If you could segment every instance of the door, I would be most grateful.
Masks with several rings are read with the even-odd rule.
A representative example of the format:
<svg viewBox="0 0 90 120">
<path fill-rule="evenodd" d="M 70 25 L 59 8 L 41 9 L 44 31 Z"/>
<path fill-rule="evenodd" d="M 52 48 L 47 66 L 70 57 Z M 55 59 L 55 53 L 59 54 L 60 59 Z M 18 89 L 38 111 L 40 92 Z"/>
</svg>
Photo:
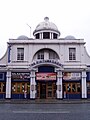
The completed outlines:
<svg viewBox="0 0 90 120">
<path fill-rule="evenodd" d="M 40 86 L 40 97 L 41 99 L 45 99 L 46 97 L 46 83 L 41 83 Z"/>
<path fill-rule="evenodd" d="M 44 99 L 46 99 L 51 98 L 51 99 L 56 97 L 56 83 L 54 82 L 37 82 L 37 98 Z"/>
<path fill-rule="evenodd" d="M 56 96 L 56 83 L 54 82 L 48 82 L 47 84 L 47 88 L 46 93 L 47 91 L 46 97 L 52 99 L 50 98 L 55 98 Z"/>
</svg>

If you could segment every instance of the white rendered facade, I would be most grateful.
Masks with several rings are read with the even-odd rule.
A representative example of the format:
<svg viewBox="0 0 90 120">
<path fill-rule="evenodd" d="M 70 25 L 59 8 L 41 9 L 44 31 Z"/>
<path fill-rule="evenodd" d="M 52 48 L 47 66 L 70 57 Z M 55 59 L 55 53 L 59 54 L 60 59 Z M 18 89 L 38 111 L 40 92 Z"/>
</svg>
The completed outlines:
<svg viewBox="0 0 90 120">
<path fill-rule="evenodd" d="M 45 98 L 45 99 L 49 98 L 54 99 L 52 98 L 63 99 L 72 99 L 89 98 L 89 89 L 90 85 L 89 81 L 90 65 L 90 57 L 87 53 L 84 45 L 85 45 L 84 39 L 76 39 L 76 38 L 72 36 L 68 36 L 64 38 L 60 38 L 60 33 L 58 30 L 57 26 L 53 23 L 49 22 L 49 17 L 45 17 L 44 22 L 42 22 L 38 25 L 33 33 L 34 37 L 35 38 L 29 38 L 25 36 L 21 36 L 16 39 L 9 39 L 9 41 L 7 44 L 8 48 L 6 53 L 0 60 L 0 80 L 1 87 L 5 85 L 4 91 L 0 91 L 1 95 L 0 98 L 18 98 L 16 99 L 24 98 L 24 91 L 27 90 L 27 98 L 29 99 Z M 47 78 L 47 77 L 48 76 L 43 76 L 48 74 L 51 75 L 51 73 L 54 73 L 54 79 Z M 42 76 L 39 80 L 37 77 L 37 73 Z M 46 79 L 42 78 L 46 77 Z"/>
</svg>

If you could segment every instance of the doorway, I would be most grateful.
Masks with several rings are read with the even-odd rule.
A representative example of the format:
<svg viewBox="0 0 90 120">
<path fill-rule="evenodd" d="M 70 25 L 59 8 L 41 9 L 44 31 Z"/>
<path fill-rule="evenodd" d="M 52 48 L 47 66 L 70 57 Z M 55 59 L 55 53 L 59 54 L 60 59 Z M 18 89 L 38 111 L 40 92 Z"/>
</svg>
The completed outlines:
<svg viewBox="0 0 90 120">
<path fill-rule="evenodd" d="M 42 99 L 51 99 L 56 98 L 56 82 L 49 81 L 47 82 L 37 82 L 37 98 Z"/>
<path fill-rule="evenodd" d="M 45 83 L 41 83 L 40 86 L 40 98 L 42 99 L 46 99 L 46 84 Z"/>
</svg>

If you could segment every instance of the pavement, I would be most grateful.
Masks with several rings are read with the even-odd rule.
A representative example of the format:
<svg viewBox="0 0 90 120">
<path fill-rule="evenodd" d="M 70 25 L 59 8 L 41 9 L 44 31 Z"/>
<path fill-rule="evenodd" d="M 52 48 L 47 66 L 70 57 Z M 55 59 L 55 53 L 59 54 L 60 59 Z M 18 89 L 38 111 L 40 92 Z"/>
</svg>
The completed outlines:
<svg viewBox="0 0 90 120">
<path fill-rule="evenodd" d="M 0 99 L 0 104 L 79 104 L 90 103 L 90 99 L 61 99 L 63 100 L 57 99 L 37 99 L 33 100 L 27 99 Z"/>
</svg>

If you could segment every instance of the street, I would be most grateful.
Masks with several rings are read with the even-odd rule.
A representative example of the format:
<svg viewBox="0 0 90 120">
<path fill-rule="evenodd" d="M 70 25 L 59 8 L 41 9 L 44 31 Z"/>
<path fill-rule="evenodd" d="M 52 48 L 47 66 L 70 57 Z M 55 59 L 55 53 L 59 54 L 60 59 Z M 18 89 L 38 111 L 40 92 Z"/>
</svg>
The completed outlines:
<svg viewBox="0 0 90 120">
<path fill-rule="evenodd" d="M 84 103 L 86 104 L 0 104 L 0 120 L 90 120 L 90 107 L 89 103 Z"/>
</svg>

